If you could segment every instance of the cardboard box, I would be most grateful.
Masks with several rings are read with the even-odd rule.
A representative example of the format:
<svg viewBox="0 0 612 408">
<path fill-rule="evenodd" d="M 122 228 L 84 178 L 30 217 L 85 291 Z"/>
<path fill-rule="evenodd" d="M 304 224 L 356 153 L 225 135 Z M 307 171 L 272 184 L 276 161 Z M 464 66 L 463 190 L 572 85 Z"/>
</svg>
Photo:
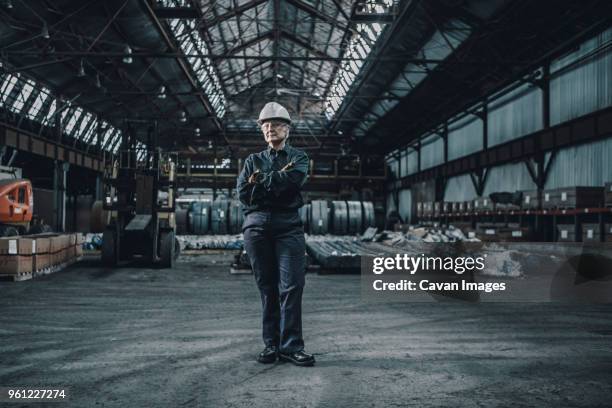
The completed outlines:
<svg viewBox="0 0 612 408">
<path fill-rule="evenodd" d="M 35 254 L 33 262 L 34 262 L 33 269 L 33 270 L 38 271 L 47 268 L 51 265 L 51 255 L 47 253 L 43 254 Z"/>
<path fill-rule="evenodd" d="M 5 237 L 0 239 L 0 254 L 11 255 L 31 255 L 36 253 L 36 240 L 31 238 L 17 237 Z"/>
<path fill-rule="evenodd" d="M 23 273 L 31 273 L 33 270 L 33 256 L 31 255 L 28 256 L 24 255 L 0 255 L 0 274 L 11 275 Z"/>
<path fill-rule="evenodd" d="M 46 254 L 50 252 L 50 247 L 51 241 L 50 237 L 46 236 L 33 236 L 33 237 L 36 241 L 36 253 L 39 254 Z"/>
</svg>

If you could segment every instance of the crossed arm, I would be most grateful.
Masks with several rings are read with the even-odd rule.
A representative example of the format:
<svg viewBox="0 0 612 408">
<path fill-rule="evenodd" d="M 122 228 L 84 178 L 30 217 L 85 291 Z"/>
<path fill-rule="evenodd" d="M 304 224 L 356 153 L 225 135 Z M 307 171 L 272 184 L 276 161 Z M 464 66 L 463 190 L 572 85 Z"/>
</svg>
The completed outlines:
<svg viewBox="0 0 612 408">
<path fill-rule="evenodd" d="M 285 166 L 280 170 L 263 172 L 255 166 L 253 156 L 249 156 L 246 161 L 243 169 L 237 181 L 237 188 L 241 202 L 246 205 L 251 205 L 265 198 L 273 199 L 285 191 L 298 190 L 305 182 L 307 178 L 309 160 L 305 154 L 299 156 Z"/>
</svg>

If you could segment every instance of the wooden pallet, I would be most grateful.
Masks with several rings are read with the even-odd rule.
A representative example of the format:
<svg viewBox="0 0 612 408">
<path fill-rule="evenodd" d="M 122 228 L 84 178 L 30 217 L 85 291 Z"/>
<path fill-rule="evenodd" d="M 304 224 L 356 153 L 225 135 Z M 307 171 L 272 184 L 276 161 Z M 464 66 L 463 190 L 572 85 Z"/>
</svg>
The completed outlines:
<svg viewBox="0 0 612 408">
<path fill-rule="evenodd" d="M 21 273 L 13 274 L 0 274 L 0 280 L 5 281 L 13 281 L 13 282 L 29 280 L 32 279 L 33 275 L 32 272 L 19 272 Z"/>
</svg>

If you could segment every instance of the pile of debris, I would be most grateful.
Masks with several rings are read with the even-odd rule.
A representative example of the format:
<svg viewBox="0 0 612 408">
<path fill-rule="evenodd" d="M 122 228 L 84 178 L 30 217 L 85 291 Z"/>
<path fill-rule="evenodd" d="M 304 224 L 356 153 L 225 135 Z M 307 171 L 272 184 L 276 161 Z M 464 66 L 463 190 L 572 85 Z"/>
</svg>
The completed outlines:
<svg viewBox="0 0 612 408">
<path fill-rule="evenodd" d="M 181 251 L 186 250 L 221 249 L 243 249 L 243 234 L 237 234 L 235 235 L 178 235 L 177 238 L 181 247 Z"/>
<path fill-rule="evenodd" d="M 391 232 L 387 232 L 387 238 L 381 242 L 388 245 L 395 246 L 401 246 L 402 243 L 409 242 L 464 242 L 480 242 L 479 238 L 469 238 L 459 229 L 453 226 L 449 226 L 444 228 L 426 227 L 411 227 L 408 231 L 404 232 L 397 231 Z"/>
</svg>

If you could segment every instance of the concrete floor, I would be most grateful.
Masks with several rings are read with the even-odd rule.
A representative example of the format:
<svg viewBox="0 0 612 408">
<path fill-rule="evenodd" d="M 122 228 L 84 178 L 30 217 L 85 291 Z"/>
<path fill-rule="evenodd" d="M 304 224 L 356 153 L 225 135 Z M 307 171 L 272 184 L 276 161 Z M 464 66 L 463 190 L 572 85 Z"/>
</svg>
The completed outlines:
<svg viewBox="0 0 612 408">
<path fill-rule="evenodd" d="M 446 303 L 408 303 L 368 304 L 361 301 L 359 275 L 329 276 L 308 275 L 304 298 L 304 331 L 307 351 L 317 354 L 317 366 L 305 369 L 284 363 L 263 366 L 253 360 L 261 348 L 259 298 L 251 275 L 229 276 L 228 255 L 183 257 L 174 271 L 127 267 L 111 270 L 88 261 L 56 274 L 23 283 L 0 282 L 0 386 L 69 386 L 73 395 L 69 402 L 52 406 L 185 407 L 311 407 L 556 406 L 610 406 L 612 387 L 612 306 L 533 304 L 500 304 L 462 305 Z"/>
</svg>

